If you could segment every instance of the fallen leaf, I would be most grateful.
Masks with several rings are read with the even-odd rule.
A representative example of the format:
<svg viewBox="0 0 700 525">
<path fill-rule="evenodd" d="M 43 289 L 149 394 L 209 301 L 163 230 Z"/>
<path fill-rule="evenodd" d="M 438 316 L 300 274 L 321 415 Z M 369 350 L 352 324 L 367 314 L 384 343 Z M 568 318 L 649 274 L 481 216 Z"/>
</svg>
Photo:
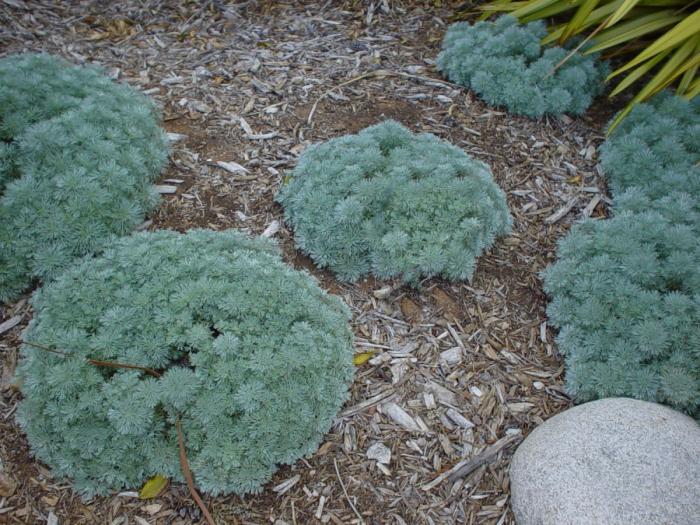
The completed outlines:
<svg viewBox="0 0 700 525">
<path fill-rule="evenodd" d="M 169 479 L 159 474 L 149 479 L 140 490 L 138 495 L 139 499 L 151 499 L 160 495 L 167 487 L 169 483 Z"/>
<path fill-rule="evenodd" d="M 436 287 L 431 291 L 431 295 L 438 307 L 442 310 L 446 317 L 455 319 L 459 319 L 461 311 L 459 306 L 456 301 L 449 296 L 446 292 L 438 287 Z"/>
<path fill-rule="evenodd" d="M 3 498 L 12 496 L 14 494 L 16 487 L 16 483 L 10 478 L 6 475 L 0 471 L 0 497 L 4 497 Z"/>
<path fill-rule="evenodd" d="M 376 351 L 368 351 L 360 353 L 354 355 L 353 360 L 354 365 L 360 366 L 367 362 L 370 358 L 376 354 Z"/>
<path fill-rule="evenodd" d="M 403 297 L 400 301 L 400 309 L 405 319 L 412 323 L 420 322 L 422 318 L 421 310 L 419 306 L 413 301 L 407 297 Z"/>
</svg>

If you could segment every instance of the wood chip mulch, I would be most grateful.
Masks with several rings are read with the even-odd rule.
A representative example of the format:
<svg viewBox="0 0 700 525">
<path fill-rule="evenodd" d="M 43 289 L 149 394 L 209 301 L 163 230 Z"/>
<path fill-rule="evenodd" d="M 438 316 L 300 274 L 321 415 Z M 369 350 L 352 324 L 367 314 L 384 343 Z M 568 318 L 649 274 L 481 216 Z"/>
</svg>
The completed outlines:
<svg viewBox="0 0 700 525">
<path fill-rule="evenodd" d="M 0 0 L 0 55 L 26 51 L 47 51 L 79 63 L 101 63 L 112 77 L 142 89 L 161 105 L 166 128 L 175 140 L 171 162 L 163 176 L 163 202 L 144 229 L 236 228 L 255 234 L 270 233 L 282 244 L 287 261 L 316 275 L 327 290 L 342 297 L 353 310 L 356 352 L 377 351 L 368 362 L 358 367 L 350 401 L 343 408 L 325 442 L 313 456 L 281 468 L 260 495 L 204 498 L 219 523 L 260 524 L 510 524 L 508 464 L 517 443 L 535 427 L 572 404 L 563 389 L 564 368 L 545 317 L 546 300 L 538 273 L 555 258 L 556 241 L 583 216 L 605 217 L 609 201 L 595 162 L 604 124 L 614 110 L 602 102 L 584 117 L 534 121 L 489 108 L 464 89 L 442 81 L 434 66 L 440 42 L 457 2 L 379 1 L 208 1 L 122 0 L 118 2 Z M 472 283 L 425 280 L 418 289 L 368 279 L 353 285 L 340 283 L 294 249 L 292 236 L 273 197 L 283 178 L 307 145 L 360 129 L 388 118 L 396 119 L 413 130 L 435 133 L 489 164 L 499 185 L 506 191 L 514 220 L 514 231 L 481 257 Z M 52 478 L 48 468 L 33 459 L 13 417 L 21 395 L 11 385 L 20 335 L 31 315 L 27 297 L 0 308 L 0 361 L 2 365 L 0 411 L 0 524 L 181 524 L 202 522 L 185 486 L 175 484 L 155 500 L 141 501 L 131 491 L 85 502 L 73 493 L 69 482 Z"/>
</svg>

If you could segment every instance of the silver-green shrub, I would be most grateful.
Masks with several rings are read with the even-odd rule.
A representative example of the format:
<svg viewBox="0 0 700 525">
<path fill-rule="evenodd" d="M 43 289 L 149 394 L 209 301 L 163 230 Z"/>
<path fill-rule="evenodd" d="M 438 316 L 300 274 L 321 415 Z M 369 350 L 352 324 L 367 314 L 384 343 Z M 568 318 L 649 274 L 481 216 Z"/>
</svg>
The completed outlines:
<svg viewBox="0 0 700 525">
<path fill-rule="evenodd" d="M 601 148 L 601 160 L 614 192 L 615 217 L 604 221 L 587 221 L 575 226 L 559 245 L 557 262 L 544 272 L 545 289 L 553 298 L 548 308 L 549 321 L 560 329 L 558 344 L 567 361 L 567 389 L 580 400 L 617 396 L 627 396 L 664 403 L 700 419 L 700 237 L 700 182 L 698 135 L 700 120 L 699 106 L 662 94 L 648 103 L 637 106 L 612 134 Z"/>
<path fill-rule="evenodd" d="M 558 246 L 558 261 L 544 272 L 545 289 L 553 298 L 547 310 L 551 324 L 561 328 L 557 340 L 560 351 L 566 356 L 566 378 L 568 391 L 579 400 L 623 396 L 665 403 L 700 418 L 700 267 L 700 245 L 697 232 L 691 226 L 673 223 L 657 212 L 621 213 L 608 220 L 585 222 L 575 226 Z"/>
<path fill-rule="evenodd" d="M 566 49 L 554 46 L 541 49 L 540 40 L 548 34 L 545 25 L 541 20 L 521 26 L 515 17 L 507 15 L 498 18 L 494 21 L 481 21 L 471 25 L 465 21 L 451 25 L 444 38 L 441 51 L 437 60 L 438 69 L 451 81 L 462 85 L 472 90 L 491 106 L 504 106 L 511 113 L 540 118 L 543 114 L 559 115 L 567 113 L 578 115 L 584 113 L 595 97 L 601 93 L 608 67 L 593 56 L 584 56 L 576 52 L 564 64 L 560 64 L 570 51 Z"/>
<path fill-rule="evenodd" d="M 137 487 L 155 473 L 181 480 L 175 419 L 180 414 L 190 466 L 199 489 L 210 494 L 255 492 L 269 479 L 279 464 L 288 464 L 315 450 L 347 395 L 352 375 L 352 334 L 348 325 L 349 311 L 342 301 L 323 292 L 313 278 L 284 264 L 274 244 L 235 233 L 199 230 L 183 235 L 168 231 L 141 233 L 119 239 L 98 258 L 87 258 L 35 293 L 33 300 L 35 316 L 23 338 L 71 354 L 67 357 L 24 345 L 19 370 L 24 398 L 18 410 L 18 419 L 36 456 L 50 466 L 56 476 L 73 478 L 76 489 L 84 495 L 102 494 L 125 487 Z M 162 374 L 159 379 L 140 371 L 95 366 L 86 362 L 86 358 L 148 367 Z"/>
<path fill-rule="evenodd" d="M 496 236 L 507 233 L 510 228 L 510 218 L 504 193 L 494 182 L 487 165 L 472 159 L 461 150 L 431 134 L 414 134 L 393 120 L 367 128 L 356 135 L 348 135 L 309 147 L 276 198 L 284 205 L 286 222 L 294 228 L 296 245 L 310 255 L 319 266 L 331 268 L 342 280 L 353 281 L 370 272 L 380 278 L 399 277 L 411 283 L 422 276 L 441 275 L 449 279 L 469 279 L 474 271 L 477 257 L 492 244 Z"/>
<path fill-rule="evenodd" d="M 600 148 L 601 165 L 616 198 L 630 188 L 638 188 L 653 199 L 665 196 L 672 192 L 683 192 L 694 195 L 700 195 L 700 115 L 700 98 L 689 101 L 668 92 L 663 92 L 644 103 L 636 105 L 630 113 L 617 127 Z"/>
<path fill-rule="evenodd" d="M 110 81 L 98 68 L 73 66 L 64 60 L 46 55 L 15 55 L 0 60 L 0 301 L 11 299 L 30 285 L 33 279 L 49 279 L 55 277 L 78 257 L 98 250 L 114 235 L 123 235 L 133 230 L 158 201 L 152 185 L 167 159 L 167 142 L 158 122 L 154 107 L 148 98 L 128 86 Z"/>
</svg>

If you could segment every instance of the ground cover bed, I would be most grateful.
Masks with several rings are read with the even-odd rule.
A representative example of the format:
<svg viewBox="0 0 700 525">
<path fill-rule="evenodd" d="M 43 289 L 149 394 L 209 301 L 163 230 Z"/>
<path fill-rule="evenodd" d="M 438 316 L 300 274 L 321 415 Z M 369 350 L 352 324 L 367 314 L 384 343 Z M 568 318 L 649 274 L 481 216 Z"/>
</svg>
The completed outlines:
<svg viewBox="0 0 700 525">
<path fill-rule="evenodd" d="M 341 297 L 352 311 L 355 352 L 375 352 L 356 372 L 351 395 L 317 453 L 279 471 L 260 495 L 206 497 L 206 504 L 220 522 L 248 524 L 359 523 L 378 524 L 513 523 L 509 497 L 508 464 L 515 444 L 541 422 L 572 405 L 563 388 L 564 366 L 547 323 L 540 272 L 555 259 L 556 243 L 577 219 L 608 215 L 605 181 L 595 166 L 605 124 L 616 110 L 600 100 L 583 117 L 533 120 L 493 110 L 461 87 L 442 80 L 434 65 L 455 2 L 343 2 L 162 3 L 128 1 L 107 5 L 84 1 L 68 3 L 11 0 L 0 11 L 0 52 L 47 51 L 75 62 L 98 62 L 113 76 L 143 90 L 161 106 L 172 144 L 171 160 L 159 182 L 164 198 L 141 229 L 237 229 L 277 239 L 286 261 L 315 275 L 325 290 Z M 396 280 L 359 279 L 356 283 L 340 282 L 297 251 L 274 195 L 307 146 L 386 120 L 394 119 L 415 132 L 431 132 L 490 166 L 495 181 L 506 194 L 513 221 L 512 230 L 479 258 L 471 282 L 424 279 L 415 290 Z M 53 479 L 45 466 L 33 459 L 14 417 L 20 396 L 12 383 L 19 342 L 32 313 L 26 296 L 0 307 L 0 457 L 12 487 L 0 495 L 0 522 L 17 523 L 191 523 L 202 519 L 184 484 L 173 484 L 155 500 L 140 500 L 130 492 L 83 501 L 64 480 Z M 464 459 L 485 457 L 497 453 L 451 483 L 443 475 Z M 389 463 L 379 463 L 376 452 L 385 449 L 392 453 Z M 397 417 L 397 406 L 408 418 Z"/>
</svg>

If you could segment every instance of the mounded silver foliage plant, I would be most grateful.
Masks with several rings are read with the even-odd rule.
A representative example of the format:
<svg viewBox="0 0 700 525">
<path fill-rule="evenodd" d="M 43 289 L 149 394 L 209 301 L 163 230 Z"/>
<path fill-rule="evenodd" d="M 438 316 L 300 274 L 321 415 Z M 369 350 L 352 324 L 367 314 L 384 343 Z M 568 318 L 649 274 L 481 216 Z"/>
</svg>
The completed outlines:
<svg viewBox="0 0 700 525">
<path fill-rule="evenodd" d="M 330 268 L 342 280 L 353 281 L 369 273 L 381 278 L 399 277 L 413 283 L 422 276 L 440 275 L 449 279 L 468 279 L 472 276 L 478 256 L 493 243 L 496 236 L 509 232 L 511 222 L 504 193 L 495 183 L 487 166 L 471 158 L 460 149 L 430 134 L 414 134 L 397 122 L 387 121 L 367 128 L 356 135 L 348 135 L 313 146 L 305 151 L 276 198 L 284 206 L 286 222 L 294 228 L 296 244 L 320 266 Z"/>
<path fill-rule="evenodd" d="M 582 400 L 616 396 L 627 396 L 664 403 L 700 419 L 700 236 L 700 201 L 698 129 L 700 122 L 700 106 L 663 93 L 648 103 L 637 105 L 601 148 L 601 160 L 614 192 L 615 216 L 605 221 L 587 221 L 575 226 L 559 245 L 557 262 L 545 271 L 545 289 L 553 298 L 548 309 L 549 319 L 561 329 L 558 338 L 559 348 L 566 357 L 568 390 Z"/>
<path fill-rule="evenodd" d="M 34 279 L 52 279 L 79 257 L 99 250 L 112 236 L 126 234 L 143 221 L 145 215 L 158 201 L 152 186 L 167 158 L 167 140 L 159 126 L 155 108 L 148 98 L 126 85 L 113 82 L 95 67 L 77 67 L 57 57 L 29 54 L 0 58 L 0 301 L 10 300 L 29 286 Z"/>
<path fill-rule="evenodd" d="M 600 148 L 601 165 L 615 198 L 619 200 L 624 192 L 633 188 L 652 199 L 662 198 L 674 192 L 678 192 L 693 196 L 700 195 L 700 104 L 700 97 L 689 101 L 664 91 L 645 103 L 635 106 L 627 119 L 623 120 Z"/>
<path fill-rule="evenodd" d="M 36 292 L 32 300 L 35 314 L 24 339 L 68 354 L 63 356 L 24 344 L 18 373 L 24 396 L 17 417 L 36 456 L 50 466 L 56 476 L 73 478 L 76 489 L 87 496 L 139 485 L 157 473 L 182 481 L 175 420 L 181 418 L 188 459 L 198 488 L 209 494 L 257 492 L 280 464 L 288 464 L 315 450 L 346 397 L 353 373 L 352 334 L 348 325 L 349 311 L 339 298 L 325 294 L 313 278 L 284 264 L 270 241 L 249 238 L 237 233 L 196 230 L 183 235 L 167 230 L 121 238 L 97 258 L 87 258 Z M 87 359 L 136 365 L 156 370 L 162 377 L 153 377 L 145 372 L 90 364 Z"/>
<path fill-rule="evenodd" d="M 548 34 L 544 22 L 538 21 L 522 25 L 513 16 L 505 15 L 493 21 L 479 21 L 472 25 L 466 22 L 459 22 L 450 26 L 443 40 L 442 50 L 437 59 L 438 69 L 451 81 L 471 89 L 490 105 L 506 107 L 509 112 L 530 117 L 540 117 L 546 114 L 559 115 L 566 113 L 577 115 L 584 113 L 596 96 L 601 93 L 608 67 L 593 56 L 584 56 L 575 52 L 565 63 L 560 64 L 570 51 L 564 48 L 553 46 L 542 49 L 540 40 Z"/>
</svg>

